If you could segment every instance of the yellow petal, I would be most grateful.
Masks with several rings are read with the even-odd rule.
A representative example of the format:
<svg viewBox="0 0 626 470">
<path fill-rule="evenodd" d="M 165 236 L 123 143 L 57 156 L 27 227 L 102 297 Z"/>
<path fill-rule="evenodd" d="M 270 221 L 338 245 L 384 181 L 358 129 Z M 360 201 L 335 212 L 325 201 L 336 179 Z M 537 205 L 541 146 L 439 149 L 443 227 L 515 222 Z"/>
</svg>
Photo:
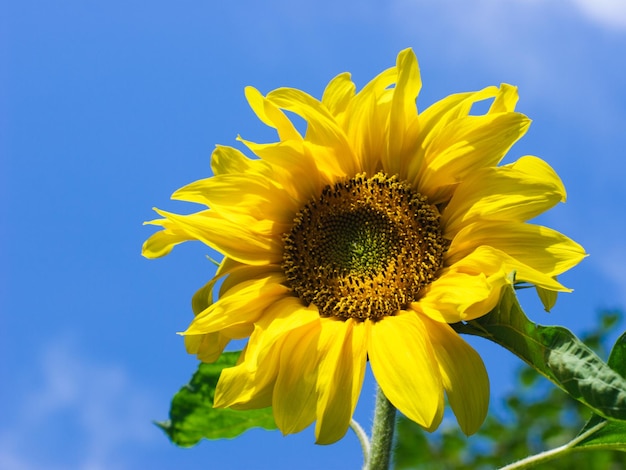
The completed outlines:
<svg viewBox="0 0 626 470">
<path fill-rule="evenodd" d="M 225 276 L 232 278 L 233 273 L 238 273 L 237 282 L 241 282 L 248 279 L 257 278 L 274 270 L 267 266 L 248 266 L 240 263 L 229 258 L 224 258 L 218 267 L 214 277 L 194 294 L 192 298 L 192 309 L 195 315 L 203 311 L 211 305 L 214 301 L 214 289 L 217 283 Z"/>
<path fill-rule="evenodd" d="M 490 108 L 489 113 L 501 113 L 514 111 L 519 98 L 518 93 L 518 87 L 503 83 L 500 87 L 499 91 L 495 98 L 495 99 Z"/>
<path fill-rule="evenodd" d="M 312 423 L 315 418 L 317 397 L 316 392 L 317 372 L 320 355 L 317 345 L 319 338 L 319 330 L 310 328 L 294 330 L 285 338 L 280 355 L 280 368 L 274 388 L 272 404 L 276 424 L 283 434 L 298 433 Z"/>
<path fill-rule="evenodd" d="M 195 354 L 200 361 L 208 363 L 213 363 L 220 357 L 226 346 L 230 342 L 230 338 L 219 332 L 212 333 L 199 335 L 189 335 L 184 337 L 184 341 L 186 350 L 189 354 Z"/>
<path fill-rule="evenodd" d="M 506 220 L 523 222 L 538 215 L 552 207 L 559 202 L 565 200 L 565 190 L 559 177 L 549 165 L 537 157 L 527 156 L 521 158 L 513 164 L 500 167 L 479 169 L 458 186 L 450 202 L 442 214 L 441 222 L 445 229 L 444 236 L 450 238 L 463 227 L 476 220 Z"/>
<path fill-rule="evenodd" d="M 346 171 L 346 166 L 342 161 L 341 154 L 336 148 L 319 145 L 306 141 L 303 145 L 303 149 L 307 156 L 314 160 L 320 176 L 322 185 L 333 184 L 339 180 L 353 177 L 356 173 L 350 173 Z M 314 195 L 319 197 L 319 192 Z"/>
<path fill-rule="evenodd" d="M 254 324 L 245 322 L 226 327 L 220 330 L 221 335 L 230 340 L 234 339 L 238 340 L 247 338 L 251 335 L 254 330 Z"/>
<path fill-rule="evenodd" d="M 459 272 L 450 272 L 445 274 L 426 288 L 423 297 L 417 302 L 411 303 L 411 309 L 424 314 L 440 322 L 452 323 L 474 319 L 484 315 L 493 309 L 498 303 L 502 288 L 507 282 L 507 278 L 504 272 L 499 272 L 488 276 L 482 273 L 476 274 L 470 274 Z"/>
<path fill-rule="evenodd" d="M 347 430 L 359 397 L 364 376 L 367 354 L 367 330 L 369 330 L 369 322 L 357 322 L 353 320 L 342 321 L 326 318 L 321 320 L 321 332 L 318 343 L 318 353 L 320 357 L 319 369 L 317 379 L 317 389 L 318 393 L 317 404 L 316 444 L 331 444 L 342 438 Z"/>
<path fill-rule="evenodd" d="M 228 220 L 211 211 L 205 211 L 189 215 L 179 215 L 155 209 L 158 214 L 166 218 L 170 226 L 176 227 L 177 231 L 184 234 L 188 240 L 195 239 L 224 254 L 228 257 L 246 264 L 258 265 L 278 263 L 282 260 L 282 242 L 271 232 L 280 229 L 276 224 L 269 221 L 258 221 L 249 217 L 242 216 L 238 219 Z"/>
<path fill-rule="evenodd" d="M 215 406 L 222 407 L 232 407 L 238 409 L 253 409 L 271 406 L 275 380 L 278 374 L 280 358 L 284 341 L 291 336 L 299 338 L 308 331 L 319 331 L 319 322 L 320 318 L 316 308 L 304 307 L 299 299 L 291 296 L 278 300 L 267 308 L 262 318 L 259 319 L 245 349 L 245 353 L 235 368 L 224 369 L 221 376 L 216 393 Z"/>
<path fill-rule="evenodd" d="M 274 384 L 278 373 L 280 348 L 278 346 L 272 350 L 271 354 L 263 364 L 257 365 L 254 360 L 249 361 L 247 347 L 242 353 L 236 366 L 223 369 L 219 378 L 215 393 L 213 407 L 218 408 L 224 408 L 228 407 L 242 410 L 263 408 L 271 406 Z"/>
<path fill-rule="evenodd" d="M 384 71 L 368 83 L 351 101 L 346 111 L 345 122 L 346 133 L 350 143 L 358 159 L 361 171 L 372 174 L 380 169 L 380 161 L 382 153 L 386 150 L 385 137 L 385 129 L 389 106 L 382 106 L 381 101 L 387 90 L 394 82 L 397 76 L 397 71 L 394 67 Z"/>
<path fill-rule="evenodd" d="M 504 252 L 493 248 L 493 256 L 501 259 L 509 272 L 515 272 L 515 280 L 519 282 L 526 282 L 545 289 L 561 292 L 571 292 L 572 290 L 563 285 L 553 276 L 546 274 L 532 267 L 518 259 L 513 258 Z"/>
<path fill-rule="evenodd" d="M 411 49 L 406 49 L 397 56 L 397 80 L 393 91 L 393 95 L 389 117 L 386 151 L 382 155 L 383 170 L 389 174 L 405 174 L 409 161 L 408 156 L 414 154 L 417 149 L 417 137 L 419 133 L 416 100 L 422 85 L 418 64 L 415 55 Z M 410 128 L 412 132 L 407 132 Z"/>
<path fill-rule="evenodd" d="M 307 203 L 311 198 L 320 194 L 322 186 L 322 178 L 315 159 L 302 143 L 291 141 L 268 144 L 260 144 L 240 139 L 239 140 L 258 156 L 272 166 L 272 175 L 275 181 L 301 206 Z M 327 170 L 322 167 L 323 172 Z"/>
<path fill-rule="evenodd" d="M 279 107 L 295 113 L 303 118 L 307 123 L 306 142 L 314 146 L 329 148 L 333 149 L 332 156 L 336 159 L 336 163 L 341 168 L 344 175 L 355 175 L 358 171 L 355 157 L 344 132 L 323 104 L 300 90 L 288 88 L 280 88 L 269 93 L 267 99 Z"/>
<path fill-rule="evenodd" d="M 432 142 L 449 124 L 455 120 L 469 115 L 473 105 L 477 102 L 482 101 L 497 96 L 499 92 L 498 88 L 491 86 L 476 92 L 463 93 L 451 95 L 430 106 L 423 112 L 419 114 L 418 119 L 419 136 L 418 137 L 418 148 L 407 169 L 407 180 L 416 184 L 420 181 L 421 177 L 428 167 L 425 164 L 425 151 L 430 147 Z"/>
<path fill-rule="evenodd" d="M 496 165 L 511 147 L 528 129 L 530 121 L 526 116 L 516 113 L 499 113 L 480 116 L 468 116 L 455 120 L 439 132 L 434 138 L 425 152 L 425 158 L 428 163 L 417 184 L 420 192 L 428 196 L 432 203 L 437 203 L 446 200 L 450 193 L 450 186 L 458 183 L 481 168 L 490 167 Z"/>
<path fill-rule="evenodd" d="M 259 220 L 267 219 L 281 223 L 291 223 L 299 207 L 282 188 L 265 176 L 253 174 L 224 174 L 196 181 L 174 192 L 171 199 L 193 202 L 203 204 L 218 212 L 225 218 L 232 218 L 231 214 L 236 214 L 249 216 Z"/>
<path fill-rule="evenodd" d="M 208 333 L 243 324 L 252 323 L 260 317 L 268 306 L 282 298 L 292 295 L 290 289 L 282 284 L 285 276 L 281 273 L 271 273 L 266 276 L 241 283 L 232 288 L 216 302 L 195 317 L 191 324 L 184 334 L 197 334 Z"/>
<path fill-rule="evenodd" d="M 543 305 L 546 312 L 550 312 L 556 303 L 557 297 L 557 292 L 537 286 L 535 288 L 540 299 Z"/>
<path fill-rule="evenodd" d="M 369 358 L 373 373 L 384 394 L 395 407 L 407 417 L 428 430 L 434 430 L 439 424 L 442 418 L 444 404 L 442 380 L 437 361 L 425 326 L 415 312 L 401 312 L 399 315 L 386 317 L 372 325 L 368 348 Z"/>
<path fill-rule="evenodd" d="M 468 115 L 473 105 L 477 102 L 496 96 L 498 90 L 495 86 L 491 86 L 477 92 L 473 92 L 454 94 L 448 96 L 425 109 L 419 116 L 420 122 L 422 146 L 423 149 L 428 148 L 435 137 L 452 122 L 457 119 Z"/>
<path fill-rule="evenodd" d="M 207 283 L 202 287 L 196 291 L 192 298 L 192 310 L 195 316 L 210 306 L 214 301 L 214 291 L 215 285 L 219 280 L 221 278 L 216 275 Z"/>
<path fill-rule="evenodd" d="M 331 114 L 332 114 L 336 117 L 344 112 L 355 94 L 355 85 L 351 80 L 351 75 L 348 73 L 342 73 L 331 80 L 326 87 L 323 94 L 322 101 Z"/>
<path fill-rule="evenodd" d="M 193 236 L 183 231 L 169 228 L 155 233 L 148 238 L 144 243 L 142 247 L 142 255 L 147 258 L 152 259 L 167 255 L 172 250 L 174 246 L 186 241 L 193 240 Z M 163 224 L 161 220 L 145 222 L 144 224 L 159 225 Z"/>
<path fill-rule="evenodd" d="M 446 264 L 452 264 L 468 254 L 480 245 L 487 245 L 502 251 L 524 264 L 551 277 L 557 276 L 579 263 L 586 255 L 584 248 L 561 233 L 546 227 L 526 223 L 512 222 L 490 222 L 480 221 L 466 226 L 454 237 L 446 255 Z"/>
<path fill-rule="evenodd" d="M 473 435 L 479 428 L 487 415 L 489 400 L 489 380 L 484 364 L 478 353 L 465 342 L 449 325 L 424 318 L 423 320 L 429 335 L 438 362 L 449 403 L 463 432 L 467 435 Z"/>
<path fill-rule="evenodd" d="M 250 173 L 265 174 L 269 172 L 269 168 L 265 163 L 258 160 L 253 160 L 249 158 L 240 151 L 232 147 L 217 145 L 211 156 L 211 165 L 214 175 Z"/>
<path fill-rule="evenodd" d="M 273 103 L 262 95 L 259 91 L 252 87 L 245 87 L 245 93 L 246 99 L 253 110 L 260 120 L 265 124 L 273 128 L 277 129 L 280 140 L 302 140 L 301 136 L 293 124 L 285 114 Z"/>
<path fill-rule="evenodd" d="M 293 296 L 281 298 L 268 307 L 263 316 L 255 324 L 255 330 L 250 339 L 248 345 L 248 349 L 255 354 L 259 362 L 265 362 L 265 356 L 281 338 L 288 336 L 295 330 L 301 328 L 309 328 L 318 330 L 320 319 L 319 312 L 315 306 L 304 306 L 299 298 Z"/>
<path fill-rule="evenodd" d="M 473 265 L 470 269 L 476 272 L 484 272 L 489 273 L 496 272 L 497 267 L 509 275 L 515 272 L 515 280 L 529 283 L 542 288 L 554 291 L 567 292 L 572 291 L 559 283 L 556 278 L 538 270 L 518 259 L 513 258 L 506 253 L 490 246 L 484 245 L 476 249 L 473 254 L 453 265 L 451 269 L 456 266 L 466 264 L 468 259 L 473 259 Z"/>
<path fill-rule="evenodd" d="M 246 265 L 239 265 L 229 271 L 222 273 L 226 276 L 219 288 L 219 298 L 229 294 L 230 289 L 239 285 L 244 282 L 254 280 L 258 280 L 275 274 L 282 273 L 282 271 L 280 267 L 276 265 L 252 266 Z M 217 274 L 223 274 L 218 272 Z"/>
<path fill-rule="evenodd" d="M 416 311 L 427 315 L 434 320 L 447 323 L 453 323 L 478 318 L 493 309 L 500 299 L 502 288 L 508 284 L 509 272 L 504 261 L 492 248 L 482 246 L 478 248 L 472 253 L 453 265 L 444 269 L 438 278 L 424 289 L 423 295 L 418 302 L 411 303 L 411 308 Z"/>
<path fill-rule="evenodd" d="M 200 361 L 211 363 L 217 360 L 232 337 L 232 335 L 227 336 L 220 332 L 196 335 L 188 335 L 184 337 L 186 349 L 189 354 L 195 354 Z M 234 261 L 228 258 L 224 258 L 220 264 L 214 277 L 206 284 L 196 292 L 192 298 L 192 309 L 195 316 L 213 304 L 213 294 L 216 283 L 224 276 L 234 271 L 241 270 L 245 267 Z M 251 268 L 258 270 L 258 267 Z"/>
</svg>

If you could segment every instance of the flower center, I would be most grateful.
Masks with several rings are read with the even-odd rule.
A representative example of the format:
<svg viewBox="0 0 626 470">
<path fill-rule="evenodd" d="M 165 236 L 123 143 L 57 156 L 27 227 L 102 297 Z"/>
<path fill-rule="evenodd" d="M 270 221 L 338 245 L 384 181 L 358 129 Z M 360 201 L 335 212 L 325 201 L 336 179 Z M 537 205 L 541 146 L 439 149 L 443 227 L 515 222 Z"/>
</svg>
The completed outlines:
<svg viewBox="0 0 626 470">
<path fill-rule="evenodd" d="M 448 246 L 442 235 L 437 207 L 429 204 L 426 197 L 412 190 L 408 183 L 398 181 L 396 176 L 389 177 L 379 173 L 370 178 L 362 174 L 343 182 L 326 186 L 317 200 L 312 199 L 296 215 L 292 229 L 284 237 L 284 251 L 282 265 L 288 284 L 303 301 L 317 306 L 321 316 L 331 317 L 378 320 L 406 307 L 418 298 L 420 290 L 434 280 L 443 263 L 443 256 Z"/>
</svg>

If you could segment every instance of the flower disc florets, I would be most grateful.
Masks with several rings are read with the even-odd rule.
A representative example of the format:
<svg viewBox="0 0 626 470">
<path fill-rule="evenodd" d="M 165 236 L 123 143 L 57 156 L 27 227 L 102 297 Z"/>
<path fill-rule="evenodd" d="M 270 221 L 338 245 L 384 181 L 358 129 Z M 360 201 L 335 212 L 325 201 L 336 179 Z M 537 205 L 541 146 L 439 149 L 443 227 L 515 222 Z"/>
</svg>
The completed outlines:
<svg viewBox="0 0 626 470">
<path fill-rule="evenodd" d="M 290 287 L 307 303 L 317 305 L 321 316 L 377 320 L 393 314 L 418 298 L 420 290 L 434 280 L 443 263 L 443 256 L 447 246 L 442 234 L 437 207 L 429 204 L 427 198 L 412 190 L 408 183 L 398 181 L 397 177 L 379 173 L 368 179 L 364 173 L 345 181 L 326 186 L 317 200 L 311 200 L 296 215 L 292 229 L 284 238 L 283 268 Z"/>
</svg>

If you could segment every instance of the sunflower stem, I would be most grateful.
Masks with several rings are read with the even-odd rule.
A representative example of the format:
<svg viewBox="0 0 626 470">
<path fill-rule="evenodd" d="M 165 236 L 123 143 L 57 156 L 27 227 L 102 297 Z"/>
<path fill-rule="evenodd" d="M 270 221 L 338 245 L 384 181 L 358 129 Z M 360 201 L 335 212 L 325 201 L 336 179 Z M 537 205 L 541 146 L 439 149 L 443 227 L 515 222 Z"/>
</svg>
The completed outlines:
<svg viewBox="0 0 626 470">
<path fill-rule="evenodd" d="M 367 468 L 370 451 L 370 442 L 368 436 L 364 430 L 356 420 L 351 419 L 350 426 L 359 440 L 362 449 L 364 462 L 363 469 L 366 470 Z"/>
<path fill-rule="evenodd" d="M 546 462 L 565 455 L 573 451 L 575 446 L 602 428 L 609 422 L 603 421 L 578 436 L 566 444 L 562 446 L 530 456 L 501 468 L 500 470 L 518 470 L 527 469 L 537 465 L 537 464 Z"/>
<path fill-rule="evenodd" d="M 383 393 L 380 387 L 378 387 L 376 401 L 374 419 L 372 428 L 371 451 L 365 467 L 368 470 L 385 470 L 389 468 L 391 460 L 392 446 L 393 437 L 395 426 L 396 410 Z"/>
</svg>

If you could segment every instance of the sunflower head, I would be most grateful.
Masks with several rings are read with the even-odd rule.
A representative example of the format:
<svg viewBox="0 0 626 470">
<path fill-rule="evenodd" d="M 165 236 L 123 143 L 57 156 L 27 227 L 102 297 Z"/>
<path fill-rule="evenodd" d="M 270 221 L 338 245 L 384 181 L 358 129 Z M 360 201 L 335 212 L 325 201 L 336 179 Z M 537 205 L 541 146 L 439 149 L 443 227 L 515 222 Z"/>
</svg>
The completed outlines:
<svg viewBox="0 0 626 470">
<path fill-rule="evenodd" d="M 383 393 L 402 413 L 430 431 L 437 428 L 443 416 L 444 391 L 464 433 L 475 433 L 486 415 L 489 395 L 488 377 L 479 355 L 455 333 L 449 324 L 478 318 L 494 308 L 514 271 L 516 281 L 535 285 L 547 309 L 553 305 L 557 292 L 568 290 L 556 278 L 586 256 L 582 247 L 559 232 L 527 222 L 565 199 L 565 188 L 548 163 L 527 155 L 508 165 L 499 164 L 510 148 L 527 130 L 530 120 L 515 110 L 518 89 L 507 84 L 449 96 L 418 113 L 416 102 L 421 83 L 416 57 L 409 48 L 398 55 L 396 66 L 381 73 L 358 92 L 346 72 L 330 81 L 320 101 L 297 89 L 281 88 L 264 95 L 249 87 L 245 95 L 260 120 L 277 131 L 278 141 L 260 144 L 242 140 L 252 158 L 232 147 L 217 147 L 212 156 L 213 176 L 195 182 L 175 192 L 173 198 L 203 204 L 206 209 L 185 216 L 156 210 L 163 218 L 148 222 L 163 228 L 144 243 L 143 254 L 148 257 L 164 256 L 181 241 L 198 240 L 225 255 L 214 277 L 193 297 L 194 319 L 184 333 L 187 350 L 207 362 L 215 361 L 231 339 L 249 339 L 237 365 L 222 372 L 213 405 L 243 409 L 273 406 L 276 423 L 284 433 L 298 432 L 315 421 L 317 443 L 331 443 L 344 436 L 359 396 L 367 360 Z M 299 132 L 285 111 L 299 115 L 306 123 L 306 133 Z M 474 103 L 493 100 L 486 114 L 471 114 Z"/>
</svg>

